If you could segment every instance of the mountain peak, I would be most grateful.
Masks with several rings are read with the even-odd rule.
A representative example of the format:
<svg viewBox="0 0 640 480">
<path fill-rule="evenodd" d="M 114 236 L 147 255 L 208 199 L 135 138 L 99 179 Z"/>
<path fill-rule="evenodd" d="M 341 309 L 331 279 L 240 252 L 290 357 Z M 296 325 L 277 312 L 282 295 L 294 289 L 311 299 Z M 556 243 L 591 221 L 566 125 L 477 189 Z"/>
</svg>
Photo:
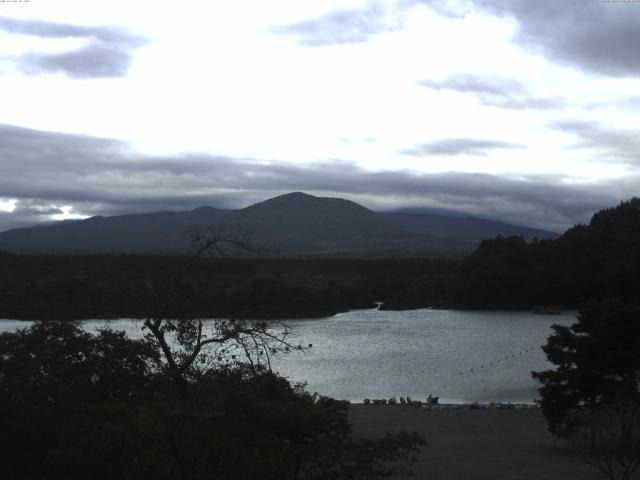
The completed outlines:
<svg viewBox="0 0 640 480">
<path fill-rule="evenodd" d="M 171 252 L 185 251 L 189 244 L 189 231 L 194 227 L 206 225 L 221 231 L 241 234 L 251 241 L 269 246 L 270 253 L 281 255 L 398 255 L 453 254 L 470 252 L 481 239 L 493 237 L 498 234 L 549 237 L 548 233 L 480 219 L 426 215 L 411 215 L 396 213 L 376 213 L 355 202 L 341 198 L 321 197 L 297 191 L 275 197 L 239 210 L 224 210 L 205 206 L 182 212 L 158 212 L 110 217 L 96 217 L 76 222 L 16 230 L 0 233 L 0 249 L 24 252 Z"/>
<path fill-rule="evenodd" d="M 283 209 L 290 209 L 293 211 L 301 213 L 305 210 L 310 209 L 315 213 L 319 211 L 328 212 L 338 210 L 342 213 L 346 211 L 356 212 L 370 214 L 375 214 L 371 210 L 355 202 L 341 198 L 327 197 L 320 197 L 297 191 L 277 196 L 263 201 L 245 208 L 246 211 L 257 210 L 261 210 L 274 208 Z"/>
<path fill-rule="evenodd" d="M 273 199 L 277 198 L 296 199 L 303 199 L 320 198 L 300 191 L 295 191 L 297 192 L 292 192 L 288 193 L 272 198 Z"/>
</svg>

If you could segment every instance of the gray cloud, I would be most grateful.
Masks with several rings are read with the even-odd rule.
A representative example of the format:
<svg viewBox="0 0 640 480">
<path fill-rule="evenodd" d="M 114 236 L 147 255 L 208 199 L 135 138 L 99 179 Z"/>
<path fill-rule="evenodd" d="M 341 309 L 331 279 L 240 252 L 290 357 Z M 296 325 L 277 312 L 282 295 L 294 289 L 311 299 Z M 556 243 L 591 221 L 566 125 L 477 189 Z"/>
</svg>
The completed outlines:
<svg viewBox="0 0 640 480">
<path fill-rule="evenodd" d="M 453 138 L 424 143 L 402 152 L 407 155 L 416 156 L 430 156 L 434 155 L 443 156 L 468 155 L 474 155 L 483 156 L 488 154 L 490 150 L 499 149 L 512 149 L 519 148 L 519 145 L 500 141 L 463 138 Z"/>
<path fill-rule="evenodd" d="M 509 78 L 493 76 L 481 76 L 469 74 L 451 76 L 441 80 L 422 80 L 420 84 L 429 88 L 440 90 L 449 90 L 474 94 L 482 104 L 508 109 L 542 109 L 559 108 L 565 104 L 561 100 L 544 97 L 536 97 L 518 81 Z"/>
<path fill-rule="evenodd" d="M 578 221 L 587 221 L 594 210 L 612 205 L 637 193 L 640 175 L 631 176 L 623 180 L 595 185 L 569 185 L 557 176 L 516 178 L 483 174 L 452 173 L 424 174 L 402 171 L 369 172 L 349 162 L 335 160 L 309 165 L 297 165 L 274 161 L 269 163 L 215 156 L 150 157 L 131 153 L 127 144 L 120 141 L 39 131 L 0 125 L 0 191 L 3 197 L 18 199 L 17 209 L 12 213 L 0 213 L 0 230 L 41 222 L 47 219 L 48 209 L 71 205 L 76 213 L 88 215 L 108 215 L 161 210 L 182 210 L 209 204 L 219 208 L 241 207 L 285 192 L 301 190 L 315 194 L 345 197 L 379 210 L 395 207 L 415 206 L 440 208 L 560 231 Z"/>
<path fill-rule="evenodd" d="M 365 42 L 371 35 L 396 30 L 401 27 L 398 19 L 390 15 L 382 7 L 371 5 L 366 8 L 360 9 L 338 10 L 316 18 L 274 28 L 273 33 L 296 36 L 300 44 L 308 46 L 319 46 Z"/>
<path fill-rule="evenodd" d="M 635 2 L 591 0 L 472 0 L 480 7 L 501 15 L 509 15 L 515 17 L 521 26 L 517 39 L 523 44 L 539 50 L 554 59 L 593 72 L 614 76 L 637 76 L 640 72 L 640 51 L 637 47 L 640 42 L 640 4 Z"/>
<path fill-rule="evenodd" d="M 600 101 L 588 102 L 585 104 L 585 108 L 592 110 L 598 109 L 617 108 L 627 110 L 640 110 L 640 96 L 633 96 L 625 95 L 621 90 L 620 95 L 616 95 L 615 97 Z"/>
<path fill-rule="evenodd" d="M 0 231 L 8 229 L 29 227 L 35 225 L 51 222 L 51 215 L 63 213 L 61 209 L 56 207 L 51 206 L 48 202 L 31 199 L 21 199 L 16 205 L 15 210 L 11 212 L 0 211 Z"/>
<path fill-rule="evenodd" d="M 453 18 L 461 18 L 473 12 L 473 6 L 467 2 L 456 0 L 398 0 L 398 7 L 403 10 L 409 9 L 414 7 L 417 5 L 427 5 L 429 9 L 437 13 L 438 15 Z"/>
<path fill-rule="evenodd" d="M 594 149 L 596 153 L 596 157 L 601 160 L 609 161 L 615 163 L 626 163 L 630 165 L 640 166 L 640 131 L 636 129 L 614 129 L 606 127 L 594 122 L 582 121 L 565 121 L 552 124 L 553 128 L 572 134 L 578 138 L 574 148 Z"/>
<path fill-rule="evenodd" d="M 85 40 L 85 45 L 71 51 L 59 53 L 28 52 L 24 54 L 4 59 L 13 61 L 21 72 L 32 75 L 49 72 L 61 73 L 73 78 L 93 78 L 116 77 L 125 75 L 131 63 L 133 51 L 145 42 L 144 38 L 119 27 L 89 27 L 35 20 L 24 20 L 5 17 L 0 17 L 0 29 L 10 33 L 28 35 L 51 39 L 62 38 L 77 38 Z"/>
</svg>

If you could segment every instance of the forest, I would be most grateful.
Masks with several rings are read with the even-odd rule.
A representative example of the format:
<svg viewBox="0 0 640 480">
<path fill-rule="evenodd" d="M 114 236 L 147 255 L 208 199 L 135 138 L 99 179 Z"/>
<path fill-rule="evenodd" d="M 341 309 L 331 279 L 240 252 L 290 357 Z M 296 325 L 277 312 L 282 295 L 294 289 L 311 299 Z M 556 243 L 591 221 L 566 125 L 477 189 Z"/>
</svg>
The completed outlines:
<svg viewBox="0 0 640 480">
<path fill-rule="evenodd" d="M 437 308 L 485 309 L 530 309 L 549 306 L 577 308 L 584 302 L 606 298 L 637 301 L 640 278 L 640 199 L 634 198 L 615 207 L 596 212 L 588 225 L 576 225 L 557 239 L 525 241 L 522 237 L 500 237 L 484 240 L 472 254 L 462 259 L 431 258 L 397 259 L 283 259 L 255 258 L 195 258 L 183 256 L 93 255 L 27 255 L 0 253 L 0 317 L 25 319 L 63 319 L 139 317 L 153 296 L 163 297 L 163 313 L 174 317 L 293 318 L 317 317 L 357 308 L 372 308 L 375 301 L 384 302 L 384 309 Z"/>
</svg>

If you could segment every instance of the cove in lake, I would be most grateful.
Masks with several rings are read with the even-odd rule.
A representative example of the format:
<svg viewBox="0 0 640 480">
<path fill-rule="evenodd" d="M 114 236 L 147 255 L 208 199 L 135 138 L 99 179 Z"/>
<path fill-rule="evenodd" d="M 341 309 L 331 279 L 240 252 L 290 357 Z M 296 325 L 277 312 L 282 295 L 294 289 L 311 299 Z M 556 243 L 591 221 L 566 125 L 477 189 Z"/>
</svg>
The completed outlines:
<svg viewBox="0 0 640 480">
<path fill-rule="evenodd" d="M 361 403 L 364 398 L 383 398 L 407 396 L 424 401 L 429 393 L 440 396 L 443 403 L 502 401 L 500 402 L 529 403 L 538 397 L 538 383 L 531 378 L 531 371 L 551 368 L 541 349 L 551 331 L 551 324 L 571 325 L 575 320 L 575 312 L 565 312 L 561 315 L 545 316 L 529 312 L 436 310 L 382 311 L 373 309 L 352 311 L 321 319 L 288 321 L 295 333 L 294 343 L 313 344 L 313 348 L 302 352 L 294 351 L 283 358 L 274 361 L 274 369 L 293 382 L 308 381 L 308 391 Z M 114 329 L 127 331 L 133 338 L 140 335 L 141 322 L 125 319 L 111 321 L 89 320 L 83 322 L 89 330 L 108 324 Z M 12 331 L 29 323 L 0 319 L 0 331 Z"/>
</svg>

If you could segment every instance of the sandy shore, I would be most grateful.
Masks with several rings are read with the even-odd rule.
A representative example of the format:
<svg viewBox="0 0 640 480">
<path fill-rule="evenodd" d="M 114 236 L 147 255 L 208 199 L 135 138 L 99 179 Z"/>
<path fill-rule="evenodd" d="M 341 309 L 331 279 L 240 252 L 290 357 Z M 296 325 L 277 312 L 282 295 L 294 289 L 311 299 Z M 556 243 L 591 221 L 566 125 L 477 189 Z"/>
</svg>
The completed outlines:
<svg viewBox="0 0 640 480">
<path fill-rule="evenodd" d="M 571 452 L 564 443 L 556 439 L 547 430 L 543 414 L 538 410 L 476 410 L 424 411 L 405 406 L 352 405 L 350 415 L 354 435 L 367 438 L 382 436 L 385 431 L 394 432 L 402 430 L 419 432 L 425 436 L 428 444 L 422 448 L 415 466 L 416 479 L 435 480 L 596 480 L 605 478 L 585 462 L 581 457 Z"/>
</svg>

